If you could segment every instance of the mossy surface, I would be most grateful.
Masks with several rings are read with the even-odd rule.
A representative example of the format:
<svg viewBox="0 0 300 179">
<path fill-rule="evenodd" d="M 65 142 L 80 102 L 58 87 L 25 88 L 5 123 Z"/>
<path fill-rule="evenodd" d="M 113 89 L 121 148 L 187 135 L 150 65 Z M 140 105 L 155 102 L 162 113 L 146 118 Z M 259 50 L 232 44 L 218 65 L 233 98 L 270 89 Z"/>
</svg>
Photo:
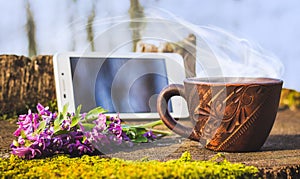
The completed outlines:
<svg viewBox="0 0 300 179">
<path fill-rule="evenodd" d="M 287 109 L 293 110 L 300 109 L 300 92 L 299 92 L 295 90 L 289 89 L 282 89 L 280 100 L 280 103 L 279 107 L 280 109 L 284 109 L 289 108 Z"/>
<path fill-rule="evenodd" d="M 166 162 L 161 162 L 153 160 L 148 161 L 143 160 L 137 161 L 132 161 L 113 158 L 114 159 L 105 158 L 98 156 L 84 156 L 80 158 L 71 158 L 65 155 L 61 155 L 50 158 L 42 159 L 27 160 L 21 159 L 15 156 L 5 159 L 0 159 L 0 177 L 3 178 L 81 178 L 257 178 L 258 169 L 254 167 L 235 163 L 231 163 L 222 158 L 221 160 L 217 159 L 213 159 L 209 161 L 193 161 L 189 153 L 184 153 L 181 158 L 174 160 L 170 160 Z"/>
</svg>

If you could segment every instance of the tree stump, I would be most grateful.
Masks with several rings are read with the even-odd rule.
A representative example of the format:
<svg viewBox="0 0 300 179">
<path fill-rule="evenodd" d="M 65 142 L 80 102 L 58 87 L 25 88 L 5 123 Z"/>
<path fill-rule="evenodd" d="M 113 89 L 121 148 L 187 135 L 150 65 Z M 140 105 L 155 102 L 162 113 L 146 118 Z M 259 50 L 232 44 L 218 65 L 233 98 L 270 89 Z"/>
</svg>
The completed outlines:
<svg viewBox="0 0 300 179">
<path fill-rule="evenodd" d="M 48 105 L 49 102 L 55 100 L 55 86 L 53 70 L 52 56 L 36 56 L 31 59 L 27 57 L 23 56 L 11 55 L 0 55 L 0 65 L 1 69 L 0 76 L 0 110 L 1 114 L 23 113 L 27 111 L 26 107 L 27 108 L 33 108 L 38 102 L 44 105 Z"/>
<path fill-rule="evenodd" d="M 174 42 L 169 42 L 163 43 L 158 47 L 152 44 L 147 43 L 140 40 L 137 44 L 136 51 L 139 52 L 153 52 L 172 53 L 176 53 L 180 54 L 183 58 L 184 59 L 185 75 L 187 78 L 196 76 L 196 47 L 195 49 L 196 43 L 196 36 L 192 34 L 191 33 L 188 37 L 181 41 L 173 43 Z"/>
</svg>

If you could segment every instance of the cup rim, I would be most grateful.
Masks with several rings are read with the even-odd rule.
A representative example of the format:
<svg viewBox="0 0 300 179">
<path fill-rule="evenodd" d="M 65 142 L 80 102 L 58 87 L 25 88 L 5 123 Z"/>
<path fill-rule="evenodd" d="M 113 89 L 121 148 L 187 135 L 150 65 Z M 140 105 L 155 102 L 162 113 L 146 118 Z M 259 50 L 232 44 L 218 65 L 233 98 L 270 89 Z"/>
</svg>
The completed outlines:
<svg viewBox="0 0 300 179">
<path fill-rule="evenodd" d="M 188 78 L 184 79 L 184 83 L 195 84 L 217 85 L 225 85 L 223 84 L 229 85 L 248 84 L 265 84 L 263 85 L 272 84 L 282 84 L 283 82 L 283 80 L 275 78 L 261 77 L 190 77 L 192 78 Z"/>
</svg>

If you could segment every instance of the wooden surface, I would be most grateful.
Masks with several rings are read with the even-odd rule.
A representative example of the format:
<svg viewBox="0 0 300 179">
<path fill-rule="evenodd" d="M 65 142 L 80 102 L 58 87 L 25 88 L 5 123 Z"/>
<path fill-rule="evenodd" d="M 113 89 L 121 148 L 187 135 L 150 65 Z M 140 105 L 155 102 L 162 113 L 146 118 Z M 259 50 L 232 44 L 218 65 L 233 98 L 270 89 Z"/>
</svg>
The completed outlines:
<svg viewBox="0 0 300 179">
<path fill-rule="evenodd" d="M 278 112 L 277 117 L 271 132 L 267 140 L 260 151 L 241 153 L 222 153 L 225 155 L 226 159 L 232 162 L 240 162 L 249 165 L 257 166 L 261 171 L 261 176 L 269 178 L 285 178 L 289 176 L 296 178 L 300 178 L 300 111 L 294 111 L 287 110 Z M 203 148 L 203 147 L 200 143 L 188 140 L 174 134 L 174 135 L 163 138 L 153 143 L 143 144 L 132 149 L 128 149 L 125 151 L 116 152 L 109 154 L 109 156 L 127 159 L 140 159 L 146 157 L 150 159 L 162 160 L 163 161 L 180 157 L 183 152 L 188 151 L 192 154 L 193 159 L 198 160 L 208 160 L 214 156 L 217 153 Z M 187 124 L 189 121 L 183 121 L 181 122 Z"/>
</svg>

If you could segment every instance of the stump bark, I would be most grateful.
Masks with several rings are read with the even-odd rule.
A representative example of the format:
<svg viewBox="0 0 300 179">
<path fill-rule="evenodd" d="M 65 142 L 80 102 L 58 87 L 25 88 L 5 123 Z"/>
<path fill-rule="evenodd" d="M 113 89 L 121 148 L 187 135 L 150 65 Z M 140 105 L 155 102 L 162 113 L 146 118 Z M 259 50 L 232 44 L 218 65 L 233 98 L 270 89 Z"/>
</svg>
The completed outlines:
<svg viewBox="0 0 300 179">
<path fill-rule="evenodd" d="M 152 44 L 147 43 L 140 40 L 137 44 L 136 51 L 139 52 L 151 52 L 172 53 L 176 53 L 180 54 L 183 58 L 184 59 L 185 75 L 187 78 L 196 76 L 196 36 L 192 34 L 191 33 L 188 37 L 181 41 L 173 43 L 174 42 L 169 42 L 163 43 L 158 47 Z"/>
<path fill-rule="evenodd" d="M 53 70 L 52 56 L 36 56 L 31 59 L 27 57 L 23 56 L 11 55 L 0 55 L 0 65 L 1 69 L 0 76 L 0 110 L 1 114 L 22 113 L 27 111 L 26 107 L 27 108 L 32 108 L 38 103 L 46 105 L 51 101 L 55 100 L 55 86 Z"/>
</svg>

